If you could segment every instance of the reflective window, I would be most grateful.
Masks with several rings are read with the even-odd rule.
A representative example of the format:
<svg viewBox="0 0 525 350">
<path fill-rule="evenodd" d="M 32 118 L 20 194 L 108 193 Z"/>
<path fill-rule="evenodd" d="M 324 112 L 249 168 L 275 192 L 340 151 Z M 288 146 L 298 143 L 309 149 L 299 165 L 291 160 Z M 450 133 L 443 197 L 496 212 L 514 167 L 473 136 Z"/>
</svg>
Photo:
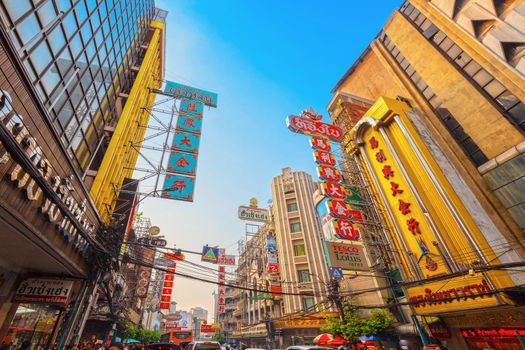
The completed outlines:
<svg viewBox="0 0 525 350">
<path fill-rule="evenodd" d="M 85 170 L 102 135 L 101 129 L 106 125 L 114 125 L 116 118 L 114 105 L 118 94 L 122 92 L 129 93 L 133 75 L 127 68 L 131 65 L 140 65 L 139 48 L 147 32 L 149 22 L 152 18 L 154 6 L 153 0 L 136 0 L 131 2 L 126 0 L 33 0 L 3 1 L 0 9 L 9 21 L 9 31 L 14 44 L 19 49 L 24 45 L 26 50 L 20 51 L 20 58 L 44 105 L 48 108 L 62 140 L 69 154 L 80 169 Z M 43 35 L 45 26 L 52 29 Z M 93 164 L 101 164 L 98 160 Z M 59 12 L 64 13 L 59 18 Z"/>
</svg>

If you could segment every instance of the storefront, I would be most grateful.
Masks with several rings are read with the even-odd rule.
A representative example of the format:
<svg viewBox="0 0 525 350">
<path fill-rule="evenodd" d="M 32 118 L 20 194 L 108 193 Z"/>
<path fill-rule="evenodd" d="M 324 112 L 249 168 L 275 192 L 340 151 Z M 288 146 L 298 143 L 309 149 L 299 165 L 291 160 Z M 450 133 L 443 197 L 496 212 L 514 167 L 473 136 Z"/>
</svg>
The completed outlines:
<svg viewBox="0 0 525 350">
<path fill-rule="evenodd" d="M 81 319 L 80 314 L 89 296 L 85 287 L 92 282 L 96 266 L 92 259 L 100 221 L 86 189 L 66 152 L 62 146 L 45 111 L 42 107 L 23 70 L 6 48 L 6 42 L 0 32 L 0 128 L 0 240 L 1 244 L 0 257 L 0 343 L 13 349 L 30 343 L 29 349 L 46 349 L 59 339 L 63 343 L 72 339 L 73 326 Z"/>
</svg>

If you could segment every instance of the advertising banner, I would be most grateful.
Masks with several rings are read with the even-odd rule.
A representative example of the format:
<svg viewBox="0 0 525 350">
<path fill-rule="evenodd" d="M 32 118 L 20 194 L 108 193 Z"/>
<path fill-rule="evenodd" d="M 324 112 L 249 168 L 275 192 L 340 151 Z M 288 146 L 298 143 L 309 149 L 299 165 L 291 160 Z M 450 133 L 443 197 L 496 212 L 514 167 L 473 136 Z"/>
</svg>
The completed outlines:
<svg viewBox="0 0 525 350">
<path fill-rule="evenodd" d="M 267 251 L 271 253 L 275 253 L 277 251 L 276 246 L 276 241 L 275 236 L 271 235 L 268 235 L 267 238 Z"/>
<path fill-rule="evenodd" d="M 202 117 L 186 114 L 180 114 L 177 120 L 176 128 L 179 130 L 194 133 L 199 134 L 201 133 L 202 123 Z"/>
<path fill-rule="evenodd" d="M 202 116 L 203 112 L 203 105 L 202 103 L 191 100 L 182 100 L 180 104 L 180 109 L 179 113 L 186 113 L 195 115 Z"/>
<path fill-rule="evenodd" d="M 174 136 L 173 139 L 172 149 L 190 153 L 198 153 L 200 139 L 200 135 L 195 134 L 187 132 L 177 131 Z"/>
<path fill-rule="evenodd" d="M 342 130 L 338 127 L 334 125 L 312 120 L 311 119 L 299 116 L 291 115 L 286 120 L 287 126 L 290 131 L 297 133 L 312 136 L 329 140 L 337 142 L 341 141 L 344 135 Z"/>
<path fill-rule="evenodd" d="M 233 255 L 223 255 L 218 258 L 218 264 L 225 265 L 235 265 L 236 263 L 236 257 Z"/>
<path fill-rule="evenodd" d="M 68 300 L 71 295 L 74 281 L 68 280 L 53 279 L 31 278 L 23 281 L 19 286 L 13 298 L 13 302 L 28 303 L 58 304 L 63 305 L 67 304 Z"/>
<path fill-rule="evenodd" d="M 332 242 L 324 242 L 329 260 L 329 265 L 343 270 L 360 271 L 369 271 L 370 269 L 368 266 L 363 249 L 363 246 L 344 243 Z"/>
<path fill-rule="evenodd" d="M 315 150 L 319 150 L 327 152 L 330 152 L 331 150 L 331 146 L 329 141 L 319 138 L 315 137 L 311 137 L 310 140 L 310 146 Z"/>
<path fill-rule="evenodd" d="M 324 181 L 340 182 L 342 180 L 340 172 L 334 167 L 327 165 L 319 165 L 317 168 L 317 173 L 319 178 Z"/>
<path fill-rule="evenodd" d="M 195 175 L 197 166 L 197 155 L 178 151 L 171 151 L 168 161 L 167 168 L 167 173 L 177 173 L 189 175 Z"/>
<path fill-rule="evenodd" d="M 164 92 L 167 94 L 171 94 L 178 98 L 190 100 L 200 102 L 208 106 L 213 107 L 217 107 L 217 94 L 178 83 L 169 81 L 167 81 L 165 87 Z"/>
<path fill-rule="evenodd" d="M 243 220 L 252 221 L 263 222 L 267 222 L 269 219 L 269 214 L 267 209 L 258 208 L 256 207 L 244 206 L 240 206 L 238 209 L 238 215 L 239 219 Z"/>
<path fill-rule="evenodd" d="M 186 201 L 193 201 L 194 190 L 195 182 L 195 178 L 187 176 L 172 174 L 167 173 L 165 178 L 161 195 L 161 197 L 171 199 L 181 200 Z"/>
<path fill-rule="evenodd" d="M 336 164 L 336 161 L 334 157 L 331 153 L 323 151 L 317 150 L 313 152 L 314 160 L 314 161 L 319 164 L 334 165 Z"/>
</svg>

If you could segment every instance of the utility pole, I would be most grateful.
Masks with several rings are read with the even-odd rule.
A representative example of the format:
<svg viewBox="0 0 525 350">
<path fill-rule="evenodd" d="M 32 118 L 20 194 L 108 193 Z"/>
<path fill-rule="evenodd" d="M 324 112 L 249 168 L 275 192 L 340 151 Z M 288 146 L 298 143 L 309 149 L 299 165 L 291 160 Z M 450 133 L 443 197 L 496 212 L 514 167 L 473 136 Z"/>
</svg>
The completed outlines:
<svg viewBox="0 0 525 350">
<path fill-rule="evenodd" d="M 339 293 L 340 286 L 339 285 L 339 281 L 332 279 L 329 283 L 328 293 L 328 298 L 337 309 L 339 314 L 340 321 L 343 322 L 345 321 L 344 309 L 342 299 Z"/>
</svg>

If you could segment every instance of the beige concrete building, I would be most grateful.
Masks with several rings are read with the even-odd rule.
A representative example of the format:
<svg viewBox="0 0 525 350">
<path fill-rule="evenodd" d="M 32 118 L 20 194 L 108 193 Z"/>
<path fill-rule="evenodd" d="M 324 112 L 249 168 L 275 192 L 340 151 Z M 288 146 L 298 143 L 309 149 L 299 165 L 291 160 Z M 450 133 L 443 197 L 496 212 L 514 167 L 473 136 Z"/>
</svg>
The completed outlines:
<svg viewBox="0 0 525 350">
<path fill-rule="evenodd" d="M 305 294 L 304 296 L 296 295 L 283 295 L 284 313 L 319 310 L 326 308 L 327 283 L 329 279 L 326 262 L 322 245 L 321 228 L 315 209 L 313 197 L 316 187 L 309 174 L 299 171 L 293 171 L 289 168 L 284 168 L 281 174 L 273 179 L 272 186 L 273 213 L 275 220 L 277 246 L 283 290 L 290 293 Z"/>
<path fill-rule="evenodd" d="M 410 121 L 430 151 L 479 232 L 490 247 L 480 253 L 492 251 L 498 258 L 480 264 L 519 263 L 524 260 L 525 200 L 525 56 L 525 1 L 439 0 L 410 0 L 394 12 L 376 37 L 347 71 L 332 90 L 334 96 L 328 107 L 333 122 L 348 131 L 358 119 L 345 107 L 356 100 L 377 100 L 383 96 L 405 101 L 411 106 Z M 477 344 L 491 343 L 492 348 L 507 341 L 504 336 L 486 337 L 491 331 L 508 329 L 525 323 L 524 314 L 516 308 L 505 309 L 500 311 L 470 310 L 460 313 L 436 313 L 425 319 L 447 343 L 456 348 L 479 349 Z M 524 289 L 515 289 L 501 294 L 518 304 Z M 473 265 L 481 263 L 462 251 L 451 255 L 454 260 L 467 259 Z M 523 275 L 515 270 L 509 272 L 515 285 L 524 285 Z M 350 144 L 351 138 L 347 138 L 344 147 Z M 472 328 L 480 331 L 471 334 Z"/>
</svg>

